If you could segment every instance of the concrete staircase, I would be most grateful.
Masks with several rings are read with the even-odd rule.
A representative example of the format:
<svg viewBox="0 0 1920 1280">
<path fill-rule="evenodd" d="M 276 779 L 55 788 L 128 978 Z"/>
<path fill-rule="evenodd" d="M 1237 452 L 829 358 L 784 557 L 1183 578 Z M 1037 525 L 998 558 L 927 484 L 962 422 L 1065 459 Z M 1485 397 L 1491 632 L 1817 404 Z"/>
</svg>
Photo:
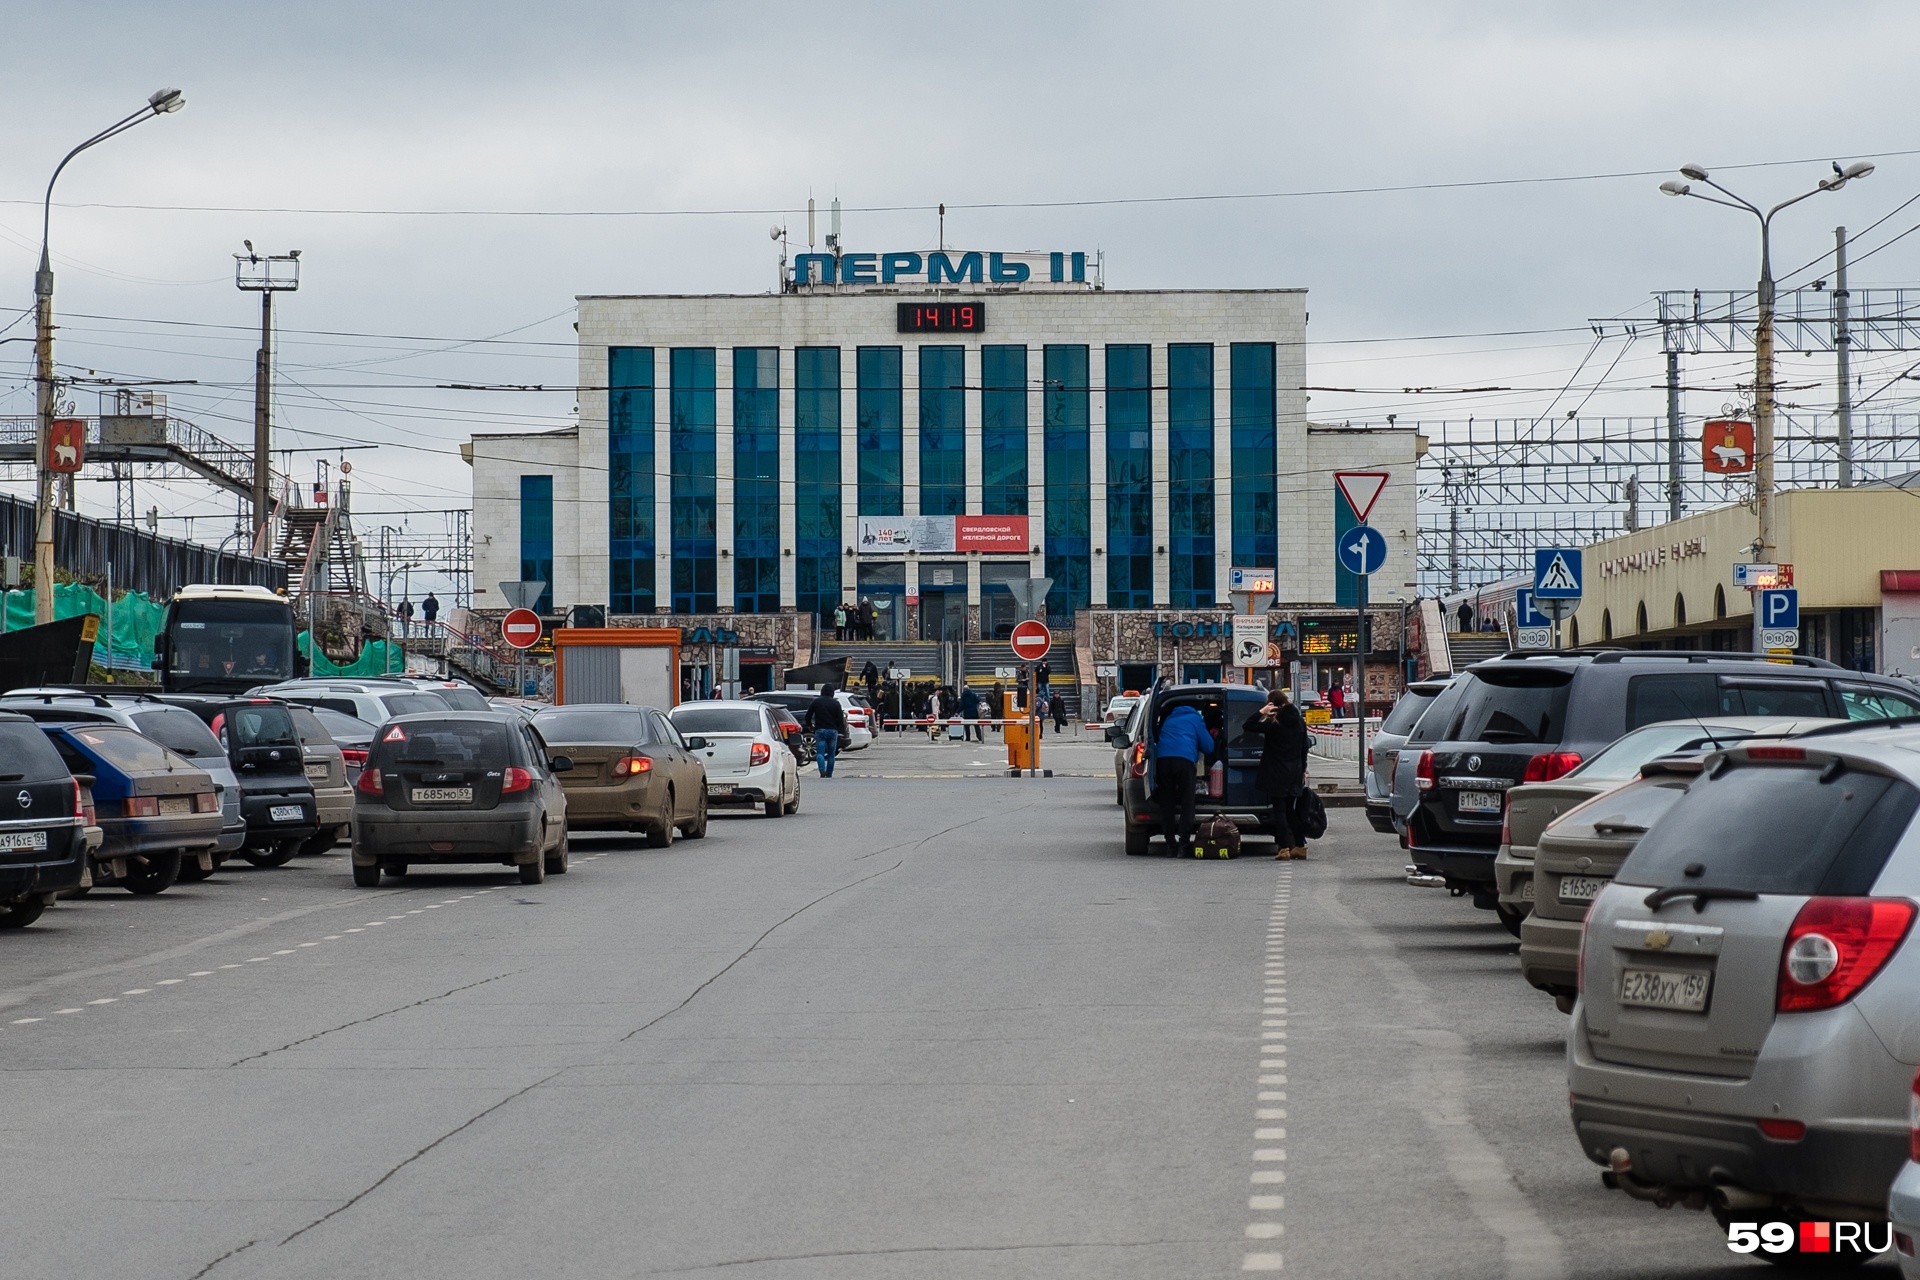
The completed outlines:
<svg viewBox="0 0 1920 1280">
<path fill-rule="evenodd" d="M 867 662 L 872 661 L 884 679 L 891 666 L 910 670 L 913 679 L 937 679 L 941 670 L 940 643 L 933 641 L 826 641 L 818 643 L 816 662 L 826 662 L 845 657 L 847 680 L 856 685 Z"/>
<path fill-rule="evenodd" d="M 1018 668 L 1023 664 L 1009 644 L 1002 642 L 976 641 L 967 643 L 965 649 L 964 672 L 967 683 L 977 687 L 989 687 L 996 681 L 995 671 L 999 668 Z M 1079 715 L 1080 687 L 1074 647 L 1069 643 L 1056 642 L 1047 655 L 1051 676 L 1051 691 L 1065 697 L 1071 715 Z"/>
<path fill-rule="evenodd" d="M 1478 633 L 1448 633 L 1447 643 L 1452 663 L 1452 670 L 1457 673 L 1478 662 L 1500 657 L 1511 649 L 1511 644 L 1504 634 L 1497 632 Z"/>
</svg>

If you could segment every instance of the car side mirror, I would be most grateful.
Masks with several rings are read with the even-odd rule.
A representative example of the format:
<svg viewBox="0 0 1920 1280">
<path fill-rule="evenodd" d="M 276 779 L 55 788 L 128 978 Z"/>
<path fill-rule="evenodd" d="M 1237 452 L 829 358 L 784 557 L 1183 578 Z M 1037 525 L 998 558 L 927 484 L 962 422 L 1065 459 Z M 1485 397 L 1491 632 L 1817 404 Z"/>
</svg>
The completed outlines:
<svg viewBox="0 0 1920 1280">
<path fill-rule="evenodd" d="M 687 749 L 696 751 L 707 749 L 710 745 L 708 739 L 702 736 L 695 735 L 685 737 L 684 741 Z"/>
<path fill-rule="evenodd" d="M 1105 736 L 1108 743 L 1117 747 L 1126 744 L 1126 732 L 1123 726 L 1114 725 L 1107 728 L 1105 732 Z"/>
<path fill-rule="evenodd" d="M 550 761 L 550 767 L 553 772 L 560 773 L 571 771 L 575 768 L 573 758 L 565 755 L 554 756 Z"/>
</svg>

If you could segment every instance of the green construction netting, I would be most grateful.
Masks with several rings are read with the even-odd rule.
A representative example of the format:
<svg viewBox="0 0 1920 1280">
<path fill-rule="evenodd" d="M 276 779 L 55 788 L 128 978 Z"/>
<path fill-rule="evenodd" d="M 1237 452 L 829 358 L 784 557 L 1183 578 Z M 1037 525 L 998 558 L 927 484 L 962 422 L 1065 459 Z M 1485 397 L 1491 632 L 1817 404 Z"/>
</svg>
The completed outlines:
<svg viewBox="0 0 1920 1280">
<path fill-rule="evenodd" d="M 334 663 L 323 651 L 311 651 L 310 634 L 302 631 L 297 640 L 300 650 L 310 656 L 312 674 L 316 676 L 342 676 L 357 677 L 401 673 L 404 669 L 404 660 L 399 647 L 383 640 L 366 641 L 355 661 L 344 665 Z"/>
</svg>

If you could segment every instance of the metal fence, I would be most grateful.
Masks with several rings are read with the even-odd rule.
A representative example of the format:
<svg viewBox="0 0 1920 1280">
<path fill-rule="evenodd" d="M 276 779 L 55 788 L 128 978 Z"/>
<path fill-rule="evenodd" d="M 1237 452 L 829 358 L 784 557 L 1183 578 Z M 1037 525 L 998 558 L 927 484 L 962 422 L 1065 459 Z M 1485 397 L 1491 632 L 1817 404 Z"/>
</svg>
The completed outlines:
<svg viewBox="0 0 1920 1280">
<path fill-rule="evenodd" d="M 115 590 L 143 591 L 155 601 L 166 601 L 182 586 L 192 583 L 259 585 L 278 590 L 287 587 L 287 568 L 280 562 L 226 551 L 62 511 L 55 514 L 54 553 L 56 566 L 75 577 L 104 585 L 110 574 Z M 19 557 L 30 565 L 34 550 L 35 510 L 31 501 L 0 493 L 0 554 Z"/>
</svg>

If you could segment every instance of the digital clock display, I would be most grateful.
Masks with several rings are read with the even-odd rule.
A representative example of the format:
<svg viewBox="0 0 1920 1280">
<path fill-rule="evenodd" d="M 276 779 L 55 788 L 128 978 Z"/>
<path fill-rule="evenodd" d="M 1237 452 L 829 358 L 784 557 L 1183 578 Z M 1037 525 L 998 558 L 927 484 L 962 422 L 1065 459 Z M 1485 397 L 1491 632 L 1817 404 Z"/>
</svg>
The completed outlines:
<svg viewBox="0 0 1920 1280">
<path fill-rule="evenodd" d="M 950 303 L 897 303 L 897 333 L 939 332 L 970 333 L 984 332 L 985 327 L 984 305 L 978 302 Z"/>
</svg>

